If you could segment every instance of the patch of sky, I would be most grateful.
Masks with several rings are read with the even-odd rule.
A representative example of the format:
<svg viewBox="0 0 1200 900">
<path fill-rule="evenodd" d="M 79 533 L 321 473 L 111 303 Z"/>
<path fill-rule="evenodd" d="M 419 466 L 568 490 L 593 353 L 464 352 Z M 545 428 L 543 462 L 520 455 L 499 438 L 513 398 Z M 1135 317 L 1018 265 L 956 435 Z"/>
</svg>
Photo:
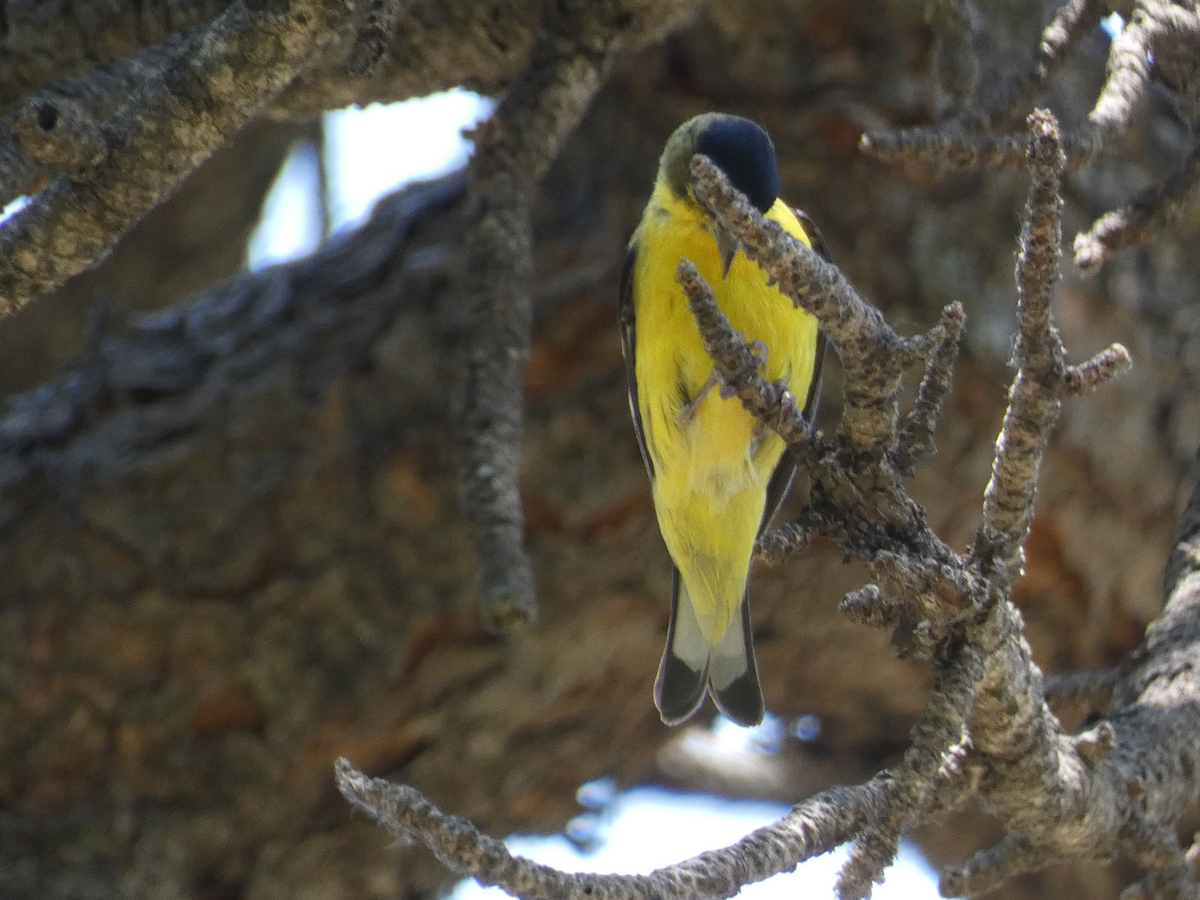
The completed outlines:
<svg viewBox="0 0 1200 900">
<path fill-rule="evenodd" d="M 495 104 L 489 99 L 465 90 L 454 90 L 400 103 L 339 110 L 325 114 L 324 126 L 327 220 L 331 232 L 352 228 L 364 221 L 380 197 L 414 181 L 434 178 L 466 165 L 472 147 L 461 132 L 488 115 Z M 324 224 L 321 203 L 321 172 L 315 148 L 306 142 L 293 148 L 267 196 L 260 222 L 250 243 L 247 266 L 253 271 L 308 255 L 321 243 Z"/>
</svg>

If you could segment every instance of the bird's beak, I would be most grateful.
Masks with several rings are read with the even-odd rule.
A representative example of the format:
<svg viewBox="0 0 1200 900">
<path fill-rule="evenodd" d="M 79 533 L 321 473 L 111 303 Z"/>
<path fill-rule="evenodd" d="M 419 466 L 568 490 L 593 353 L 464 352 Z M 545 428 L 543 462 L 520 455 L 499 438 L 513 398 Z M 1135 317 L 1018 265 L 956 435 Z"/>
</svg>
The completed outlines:
<svg viewBox="0 0 1200 900">
<path fill-rule="evenodd" d="M 734 258 L 740 248 L 737 239 L 719 226 L 714 228 L 714 232 L 722 265 L 722 279 L 726 278 Z"/>
</svg>

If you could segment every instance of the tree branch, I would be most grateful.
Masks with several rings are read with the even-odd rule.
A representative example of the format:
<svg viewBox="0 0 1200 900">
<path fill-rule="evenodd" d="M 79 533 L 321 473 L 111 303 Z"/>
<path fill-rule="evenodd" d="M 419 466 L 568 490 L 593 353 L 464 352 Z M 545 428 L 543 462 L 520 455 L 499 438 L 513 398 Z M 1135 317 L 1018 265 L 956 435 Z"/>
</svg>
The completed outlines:
<svg viewBox="0 0 1200 900">
<path fill-rule="evenodd" d="M 1200 768 L 1192 742 L 1200 729 L 1200 623 L 1200 553 L 1188 545 L 1177 554 L 1171 601 L 1114 690 L 1115 709 L 1084 732 L 1068 736 L 1046 704 L 1042 675 L 1024 637 L 1021 616 L 1010 600 L 1033 515 L 1038 472 L 1061 403 L 1128 366 L 1128 354 L 1118 345 L 1083 366 L 1070 366 L 1051 313 L 1061 233 L 1059 181 L 1065 164 L 1056 121 L 1042 110 L 1030 116 L 1026 158 L 1032 182 L 1023 222 L 1018 266 L 1016 367 L 989 485 L 983 494 L 983 522 L 970 554 L 959 556 L 932 531 L 922 510 L 904 490 L 895 459 L 914 459 L 931 430 L 962 323 L 961 311 L 952 305 L 934 331 L 904 339 L 826 263 L 758 214 L 704 158 L 693 159 L 693 189 L 715 219 L 795 304 L 815 315 L 843 362 L 848 395 L 838 432 L 831 438 L 812 434 L 784 386 L 764 381 L 750 345 L 730 327 L 692 263 L 682 260 L 677 273 L 715 369 L 729 393 L 788 442 L 811 474 L 813 500 L 791 531 L 798 541 L 821 532 L 867 562 L 874 582 L 846 597 L 842 607 L 862 621 L 890 628 L 901 650 L 931 660 L 935 687 L 901 764 L 859 787 L 821 794 L 739 844 L 645 876 L 570 876 L 514 858 L 463 820 L 444 816 L 415 791 L 368 779 L 343 760 L 338 766 L 339 785 L 349 799 L 403 838 L 420 840 L 451 868 L 531 900 L 572 897 L 725 897 L 848 836 L 856 843 L 838 884 L 842 900 L 865 898 L 893 857 L 902 834 L 931 816 L 976 795 L 1001 817 L 1009 835 L 944 878 L 949 888 L 975 891 L 1057 859 L 1109 859 L 1122 852 L 1146 868 L 1148 889 L 1161 897 L 1191 896 L 1200 888 L 1189 859 L 1170 836 L 1181 815 L 1200 795 Z M 902 419 L 898 400 L 902 370 L 917 361 L 925 363 L 918 411 Z M 1199 531 L 1193 500 L 1180 547 Z M 896 450 L 906 429 L 914 445 L 903 455 Z"/>
<path fill-rule="evenodd" d="M 519 489 L 522 425 L 521 379 L 529 352 L 531 251 L 530 220 L 536 186 L 564 140 L 575 127 L 602 80 L 613 50 L 627 42 L 640 42 L 645 36 L 629 29 L 649 27 L 623 14 L 619 4 L 581 2 L 564 6 L 550 22 L 526 69 L 507 93 L 489 121 L 475 130 L 476 151 L 470 165 L 470 196 L 461 297 L 469 313 L 462 356 L 463 378 L 456 392 L 455 416 L 458 435 L 461 494 L 465 514 L 474 529 L 484 619 L 493 630 L 504 632 L 523 625 L 537 616 L 532 574 L 524 550 L 524 531 Z"/>
<path fill-rule="evenodd" d="M 186 46 L 198 39 L 201 29 L 186 35 L 175 35 L 158 45 L 77 78 L 54 83 L 17 103 L 0 124 L 0 204 L 7 204 L 19 196 L 37 193 L 54 175 L 65 174 L 82 179 L 104 162 L 109 151 L 110 137 L 100 126 L 114 115 L 130 98 L 161 77 L 172 64 L 178 61 Z"/>
<path fill-rule="evenodd" d="M 336 36 L 355 4 L 327 4 L 312 0 L 267 4 L 236 3 L 209 27 L 180 42 L 161 76 L 143 83 L 108 122 L 81 129 L 96 138 L 73 154 L 64 148 L 72 134 L 55 135 L 57 122 L 79 120 L 35 105 L 23 145 L 37 132 L 50 132 L 32 146 L 43 148 L 42 162 L 73 157 L 71 175 L 59 175 L 13 220 L 0 229 L 0 315 L 11 313 L 34 297 L 58 285 L 105 255 L 119 236 L 272 99 L 311 61 L 317 50 Z"/>
<path fill-rule="evenodd" d="M 524 550 L 524 530 L 519 491 L 522 425 L 521 379 L 528 356 L 532 313 L 530 300 L 531 252 L 530 220 L 535 186 L 566 137 L 575 126 L 600 83 L 604 61 L 591 59 L 577 47 L 563 49 L 559 40 L 547 40 L 536 50 L 535 59 L 486 123 L 475 130 L 476 151 L 470 165 L 469 209 L 461 294 L 469 312 L 462 365 L 464 372 L 456 406 L 462 505 L 474 529 L 484 619 L 494 631 L 509 631 L 536 618 L 536 603 L 532 574 Z"/>
<path fill-rule="evenodd" d="M 334 770 L 339 789 L 347 800 L 404 842 L 420 842 L 457 875 L 474 878 L 486 886 L 496 886 L 524 900 L 640 900 L 651 897 L 661 900 L 725 900 L 746 885 L 794 868 L 804 860 L 829 852 L 854 835 L 866 821 L 877 815 L 886 780 L 882 777 L 857 787 L 829 789 L 797 805 L 789 815 L 770 826 L 758 830 L 725 849 L 707 852 L 683 863 L 659 869 L 649 875 L 605 875 L 567 873 L 511 855 L 500 841 L 480 833 L 468 820 L 441 812 L 415 789 L 366 776 L 345 759 L 340 759 Z"/>
<path fill-rule="evenodd" d="M 39 473 L 67 488 L 86 476 L 112 480 L 123 477 L 156 453 L 171 453 L 193 441 L 206 418 L 221 417 L 220 405 L 246 388 L 253 390 L 259 376 L 273 367 L 298 371 L 301 390 L 316 394 L 330 374 L 357 357 L 404 303 L 413 303 L 420 279 L 430 277 L 405 242 L 421 222 L 461 203 L 466 181 L 457 174 L 435 181 L 417 184 L 382 200 L 352 240 L 329 244 L 307 259 L 226 282 L 185 307 L 150 318 L 125 333 L 94 336 L 80 368 L 69 377 L 13 399 L 0 424 L 0 487 L 7 489 Z M 12 504 L 17 493 L 6 493 L 0 512 L 0 523 L 18 515 Z"/>
</svg>

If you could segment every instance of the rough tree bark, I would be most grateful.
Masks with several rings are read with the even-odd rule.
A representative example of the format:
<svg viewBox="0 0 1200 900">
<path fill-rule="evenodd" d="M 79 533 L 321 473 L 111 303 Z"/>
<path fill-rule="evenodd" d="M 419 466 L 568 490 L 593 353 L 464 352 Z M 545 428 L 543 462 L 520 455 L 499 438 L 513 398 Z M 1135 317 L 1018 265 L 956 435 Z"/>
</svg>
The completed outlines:
<svg viewBox="0 0 1200 900">
<path fill-rule="evenodd" d="M 926 24 L 910 3 L 761 3 L 697 9 L 638 2 L 616 26 L 651 43 L 616 46 L 603 88 L 544 178 L 533 214 L 532 339 L 523 381 L 525 427 L 520 500 L 541 615 L 536 626 L 498 641 L 479 624 L 472 538 L 459 512 L 447 405 L 467 322 L 459 300 L 465 182 L 455 178 L 390 199 L 367 227 L 305 262 L 214 286 L 159 317 L 136 326 L 85 331 L 48 295 L 3 322 L 7 390 L 21 389 L 0 425 L 0 893 L 14 897 L 422 896 L 440 887 L 447 872 L 420 852 L 398 850 L 336 795 L 331 764 L 343 755 L 370 774 L 409 784 L 493 834 L 558 828 L 573 813 L 576 784 L 609 772 L 625 784 L 653 778 L 797 800 L 837 783 L 853 784 L 900 760 L 930 687 L 927 667 L 898 659 L 885 636 L 837 613 L 837 602 L 865 579 L 829 542 L 755 576 L 755 617 L 768 706 L 781 716 L 817 713 L 821 736 L 739 770 L 704 768 L 658 722 L 649 695 L 665 622 L 668 573 L 627 418 L 612 300 L 623 241 L 641 208 L 661 143 L 679 121 L 704 108 L 726 108 L 763 120 L 779 148 L 787 196 L 817 219 L 850 281 L 911 333 L 931 325 L 949 301 L 966 305 L 965 352 L 936 437 L 938 452 L 911 484 L 937 533 L 959 551 L 973 539 L 1003 404 L 1013 320 L 1012 255 L 1025 182 L 1007 172 L 932 174 L 917 164 L 883 165 L 858 151 L 861 132 L 926 123 L 970 95 L 954 72 L 985 87 L 1031 59 L 1049 12 L 1039 3 L 949 4 Z M 1196 223 L 1186 218 L 1142 247 L 1118 252 L 1088 281 L 1069 271 L 1056 310 L 1068 347 L 1082 356 L 1120 339 L 1137 362 L 1131 376 L 1065 408 L 1045 461 L 1024 576 L 1014 587 L 1035 659 L 1049 673 L 1111 666 L 1136 646 L 1161 605 L 1158 585 L 1197 441 Z M 111 4 L 5 5 L 0 85 L 8 113 L 0 142 L 0 180 L 7 197 L 43 186 L 61 155 L 22 160 L 15 141 L 49 99 L 75 124 L 122 160 L 122 108 L 131 90 L 177 89 L 183 41 L 230 53 L 206 28 L 217 14 L 281 21 L 290 4 L 146 3 L 117 14 Z M 237 107 L 238 116 L 303 116 L 350 102 L 400 99 L 463 83 L 495 94 L 513 83 L 546 30 L 544 5 L 430 3 L 345 5 L 347 24 L 301 55 L 290 31 L 273 58 L 226 63 L 303 68 L 280 94 Z M 1130 127 L 1067 179 L 1066 236 L 1161 182 L 1186 159 L 1191 140 L 1167 85 L 1149 90 Z M 1041 90 L 1069 129 L 1084 121 L 1103 81 L 1107 42 L 1092 28 Z M 1111 896 L 1132 874 L 1089 866 L 1052 868 L 1001 887 L 1011 896 Z M 114 308 L 147 309 L 159 302 L 121 273 L 147 254 L 148 226 L 86 276 Z M 995 822 L 975 813 L 919 835 L 936 861 L 958 863 L 995 840 Z M 22 366 L 23 334 L 84 348 L 76 357 Z M 24 245 L 19 219 L 0 232 L 6 274 Z M 120 211 L 133 219 L 175 186 L 164 179 Z M 149 213 L 179 222 L 214 201 L 203 196 Z M 388 39 L 349 68 L 356 29 Z M 290 137 L 245 151 L 267 171 Z M 77 185 L 99 177 L 89 158 L 69 160 Z M 184 78 L 185 96 L 220 105 L 222 97 Z M 202 155 L 189 146 L 186 165 L 163 155 L 161 170 L 186 171 Z M 242 123 L 232 118 L 204 139 L 211 150 Z M 837 375 L 828 388 L 827 423 L 839 414 Z"/>
</svg>

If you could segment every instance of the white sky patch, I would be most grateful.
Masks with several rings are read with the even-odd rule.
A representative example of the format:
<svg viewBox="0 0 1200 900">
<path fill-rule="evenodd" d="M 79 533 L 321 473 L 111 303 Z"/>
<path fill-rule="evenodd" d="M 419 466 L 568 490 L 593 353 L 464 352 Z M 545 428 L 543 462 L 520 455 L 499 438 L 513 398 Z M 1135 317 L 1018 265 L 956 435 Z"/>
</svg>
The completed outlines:
<svg viewBox="0 0 1200 900">
<path fill-rule="evenodd" d="M 583 854 L 562 835 L 540 837 L 512 836 L 505 843 L 513 853 L 567 871 L 642 874 L 689 858 L 701 852 L 727 846 L 752 831 L 776 821 L 790 810 L 786 805 L 755 801 L 739 801 L 642 787 L 619 795 L 607 812 L 606 836 L 594 853 Z M 794 900 L 798 897 L 833 898 L 833 886 L 846 857 L 844 848 L 806 862 L 794 871 L 745 888 L 739 896 L 748 900 Z M 940 900 L 936 875 L 917 850 L 903 843 L 896 864 L 887 870 L 886 881 L 872 892 L 874 900 Z M 501 900 L 509 896 L 496 888 L 483 888 L 473 881 L 463 881 L 452 891 L 449 900 Z"/>
<path fill-rule="evenodd" d="M 400 103 L 347 109 L 326 114 L 325 119 L 331 224 L 334 232 L 366 219 L 378 197 L 409 182 L 436 177 L 464 166 L 469 158 L 471 145 L 460 133 L 491 113 L 493 101 L 466 90 L 458 89 Z"/>
<path fill-rule="evenodd" d="M 1123 30 L 1125 26 L 1124 18 L 1118 13 L 1114 12 L 1101 20 L 1100 27 L 1110 39 L 1115 39 Z"/>
<path fill-rule="evenodd" d="M 332 232 L 354 227 L 366 219 L 379 198 L 411 182 L 436 177 L 466 165 L 472 146 L 460 133 L 492 112 L 493 101 L 468 91 L 458 89 L 400 103 L 353 108 L 327 113 L 324 118 L 328 208 Z M 264 203 L 263 215 L 248 249 L 248 267 L 253 271 L 302 257 L 316 249 L 323 237 L 319 202 L 320 179 L 315 152 L 310 145 L 300 145 L 289 155 Z"/>
<path fill-rule="evenodd" d="M 23 195 L 16 198 L 6 205 L 0 211 L 0 226 L 23 209 L 28 206 L 30 202 L 30 197 Z"/>
<path fill-rule="evenodd" d="M 320 180 L 317 152 L 311 143 L 303 143 L 295 146 L 289 154 L 265 200 L 261 220 L 250 240 L 247 253 L 247 267 L 253 271 L 305 256 L 315 250 L 322 240 L 322 218 L 319 198 Z"/>
</svg>

